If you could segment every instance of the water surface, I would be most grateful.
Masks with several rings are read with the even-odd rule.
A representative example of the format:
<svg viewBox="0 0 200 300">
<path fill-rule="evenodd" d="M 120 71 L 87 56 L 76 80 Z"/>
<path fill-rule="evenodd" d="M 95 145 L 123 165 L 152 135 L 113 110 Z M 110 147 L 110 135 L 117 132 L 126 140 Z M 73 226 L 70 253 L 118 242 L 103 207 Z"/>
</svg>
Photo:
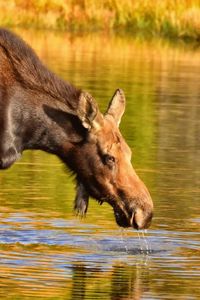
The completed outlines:
<svg viewBox="0 0 200 300">
<path fill-rule="evenodd" d="M 62 164 L 56 157 L 40 152 L 26 152 L 21 160 L 10 169 L 0 172 L 0 299 L 175 299 L 200 299 L 200 133 L 200 50 L 193 45 L 173 44 L 162 40 L 145 41 L 138 38 L 107 36 L 73 36 L 66 34 L 17 30 L 30 43 L 44 62 L 61 77 L 90 92 L 96 99 L 102 111 L 106 109 L 107 104 L 116 88 L 121 87 L 125 92 L 127 99 L 127 108 L 120 128 L 133 152 L 133 163 L 136 170 L 151 191 L 155 206 L 155 216 L 151 227 L 146 234 L 146 240 L 138 237 L 137 232 L 130 229 L 122 232 L 116 225 L 111 207 L 107 205 L 100 206 L 91 199 L 87 218 L 81 220 L 73 215 L 74 184 L 73 178 Z"/>
</svg>

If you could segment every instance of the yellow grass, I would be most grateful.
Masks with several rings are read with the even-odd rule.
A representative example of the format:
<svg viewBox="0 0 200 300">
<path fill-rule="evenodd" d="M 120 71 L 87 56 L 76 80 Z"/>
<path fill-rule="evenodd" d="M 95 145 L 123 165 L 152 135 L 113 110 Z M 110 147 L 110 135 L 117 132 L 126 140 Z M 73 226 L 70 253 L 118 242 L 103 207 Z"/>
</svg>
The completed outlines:
<svg viewBox="0 0 200 300">
<path fill-rule="evenodd" d="M 130 31 L 135 33 L 139 32 L 146 33 L 153 35 L 162 35 L 172 37 L 181 37 L 186 38 L 199 39 L 200 35 L 200 0 L 106 0 L 17 0 L 0 0 L 0 26 L 17 26 L 32 27 L 50 29 L 57 29 L 79 31 L 112 30 L 123 30 Z"/>
</svg>

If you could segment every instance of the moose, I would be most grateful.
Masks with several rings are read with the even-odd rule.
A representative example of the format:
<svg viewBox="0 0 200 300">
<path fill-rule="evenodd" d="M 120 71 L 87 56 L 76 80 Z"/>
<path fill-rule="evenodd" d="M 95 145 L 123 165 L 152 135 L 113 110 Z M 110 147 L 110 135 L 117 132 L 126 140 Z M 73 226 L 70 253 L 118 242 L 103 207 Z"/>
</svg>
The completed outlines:
<svg viewBox="0 0 200 300">
<path fill-rule="evenodd" d="M 82 215 L 86 214 L 90 197 L 94 198 L 101 204 L 106 202 L 112 206 L 117 224 L 122 227 L 131 227 L 137 229 L 149 228 L 153 213 L 153 203 L 147 188 L 137 175 L 131 164 L 131 151 L 121 134 L 119 130 L 120 121 L 125 109 L 125 95 L 121 89 L 117 89 L 112 98 L 105 113 L 101 113 L 96 102 L 90 94 L 77 88 L 71 84 L 61 79 L 47 68 L 40 60 L 33 50 L 18 36 L 6 29 L 0 27 L 0 169 L 9 168 L 15 161 L 19 160 L 24 150 L 42 150 L 58 156 L 69 168 L 75 174 L 76 186 L 76 194 L 74 207 L 77 212 Z"/>
</svg>

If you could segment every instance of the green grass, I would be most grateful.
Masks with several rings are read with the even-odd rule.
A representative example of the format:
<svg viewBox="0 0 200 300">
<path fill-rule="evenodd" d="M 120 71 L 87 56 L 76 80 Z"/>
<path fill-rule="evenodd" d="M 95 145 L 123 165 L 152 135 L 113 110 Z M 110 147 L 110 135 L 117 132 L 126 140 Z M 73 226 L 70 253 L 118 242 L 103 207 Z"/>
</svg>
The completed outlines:
<svg viewBox="0 0 200 300">
<path fill-rule="evenodd" d="M 0 0 L 0 26 L 17 26 L 74 31 L 95 31 L 102 30 L 106 31 L 111 30 L 129 31 L 129 32 L 163 36 L 181 38 L 200 39 L 200 0 L 106 0 L 16 0 Z"/>
</svg>

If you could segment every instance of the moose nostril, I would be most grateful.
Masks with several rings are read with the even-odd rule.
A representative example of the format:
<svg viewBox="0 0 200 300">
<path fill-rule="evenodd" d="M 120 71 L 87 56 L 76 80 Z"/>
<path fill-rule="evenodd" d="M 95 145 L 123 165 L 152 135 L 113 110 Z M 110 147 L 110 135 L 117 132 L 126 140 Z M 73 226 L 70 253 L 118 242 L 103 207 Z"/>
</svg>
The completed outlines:
<svg viewBox="0 0 200 300">
<path fill-rule="evenodd" d="M 149 227 L 151 222 L 152 216 L 152 212 L 148 212 L 148 213 L 143 211 L 141 208 L 137 208 L 134 214 L 134 220 L 132 221 L 134 224 L 131 223 L 131 225 L 135 227 L 137 229 L 144 229 Z"/>
</svg>

